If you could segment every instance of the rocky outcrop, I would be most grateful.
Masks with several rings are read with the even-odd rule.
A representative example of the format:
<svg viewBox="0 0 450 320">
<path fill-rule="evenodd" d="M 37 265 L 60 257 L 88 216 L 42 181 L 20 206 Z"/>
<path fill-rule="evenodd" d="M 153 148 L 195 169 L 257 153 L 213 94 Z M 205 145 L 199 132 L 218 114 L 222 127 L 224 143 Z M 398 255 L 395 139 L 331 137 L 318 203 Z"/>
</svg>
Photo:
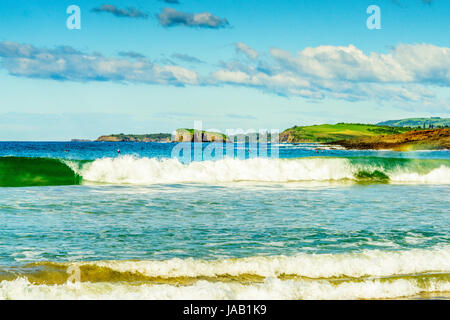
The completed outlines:
<svg viewBox="0 0 450 320">
<path fill-rule="evenodd" d="M 230 142 L 226 135 L 222 134 L 222 133 L 202 131 L 198 130 L 197 132 L 192 129 L 177 129 L 172 140 L 174 142 Z"/>
<path fill-rule="evenodd" d="M 306 143 L 317 142 L 317 140 L 313 137 L 307 137 L 303 135 L 296 130 L 297 127 L 293 127 L 295 128 L 288 129 L 280 133 L 279 140 L 282 143 Z"/>
</svg>

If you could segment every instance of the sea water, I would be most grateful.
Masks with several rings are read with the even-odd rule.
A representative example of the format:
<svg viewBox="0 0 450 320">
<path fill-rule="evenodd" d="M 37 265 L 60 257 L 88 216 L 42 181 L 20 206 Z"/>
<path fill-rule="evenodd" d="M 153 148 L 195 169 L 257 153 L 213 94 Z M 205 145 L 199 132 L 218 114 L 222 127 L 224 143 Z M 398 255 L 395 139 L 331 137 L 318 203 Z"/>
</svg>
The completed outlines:
<svg viewBox="0 0 450 320">
<path fill-rule="evenodd" d="M 279 158 L 261 158 L 245 145 L 233 145 L 237 156 L 220 159 L 205 158 L 199 161 L 171 158 L 174 143 L 118 143 L 0 142 L 0 299 L 327 299 L 450 298 L 450 151 L 405 152 L 340 150 L 312 144 L 283 144 L 279 146 Z"/>
</svg>

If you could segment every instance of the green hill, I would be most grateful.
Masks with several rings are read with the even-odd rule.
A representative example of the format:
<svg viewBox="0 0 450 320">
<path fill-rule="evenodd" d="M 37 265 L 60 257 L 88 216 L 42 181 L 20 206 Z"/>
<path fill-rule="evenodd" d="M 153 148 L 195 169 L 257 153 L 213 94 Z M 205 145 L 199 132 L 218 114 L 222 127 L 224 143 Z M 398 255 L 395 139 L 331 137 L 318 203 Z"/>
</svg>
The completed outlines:
<svg viewBox="0 0 450 320">
<path fill-rule="evenodd" d="M 396 120 L 391 120 L 378 123 L 378 125 L 386 126 L 399 127 L 410 127 L 417 128 L 415 127 L 428 128 L 439 128 L 450 127 L 450 118 L 430 117 L 432 118 L 411 118 Z"/>
<path fill-rule="evenodd" d="M 365 137 L 371 137 L 381 135 L 386 135 L 402 133 L 410 130 L 410 128 L 395 127 L 363 124 L 339 123 L 334 125 L 328 124 L 309 126 L 295 126 L 282 132 L 280 135 L 280 142 L 296 143 L 305 142 L 319 142 L 324 143 L 341 140 Z"/>
</svg>

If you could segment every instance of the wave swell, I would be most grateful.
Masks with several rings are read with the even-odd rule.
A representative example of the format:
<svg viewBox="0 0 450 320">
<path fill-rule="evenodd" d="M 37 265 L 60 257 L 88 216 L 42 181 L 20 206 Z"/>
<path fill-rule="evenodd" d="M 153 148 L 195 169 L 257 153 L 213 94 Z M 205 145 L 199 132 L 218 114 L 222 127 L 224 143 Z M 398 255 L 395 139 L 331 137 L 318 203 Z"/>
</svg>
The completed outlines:
<svg viewBox="0 0 450 320">
<path fill-rule="evenodd" d="M 11 271 L 14 276 L 0 282 L 0 299 L 211 299 L 371 299 L 409 297 L 429 295 L 449 297 L 450 287 L 450 248 L 445 247 L 427 250 L 417 249 L 407 251 L 389 252 L 375 250 L 356 253 L 334 254 L 301 254 L 296 256 L 256 257 L 210 261 L 190 259 L 174 259 L 162 261 L 107 261 L 64 263 L 36 263 L 20 268 L 21 272 Z M 79 282 L 68 282 L 68 271 L 76 267 L 80 272 Z"/>
<path fill-rule="evenodd" d="M 317 181 L 321 182 L 330 181 L 346 181 L 370 183 L 417 183 L 450 184 L 450 160 L 410 159 L 396 159 L 369 157 L 353 158 L 330 158 L 324 157 L 289 159 L 273 159 L 257 158 L 244 160 L 234 159 L 226 159 L 215 161 L 206 161 L 183 164 L 176 159 L 136 158 L 129 155 L 116 158 L 104 158 L 91 161 L 83 161 L 40 158 L 26 158 L 8 157 L 0 158 L 0 187 L 40 186 L 51 185 L 73 185 L 83 183 L 118 184 L 135 184 L 140 185 L 190 183 L 230 183 L 243 181 L 277 183 Z"/>
<path fill-rule="evenodd" d="M 137 158 L 126 156 L 114 159 L 110 158 L 100 159 L 85 165 L 76 171 L 86 181 L 117 184 L 159 184 L 182 183 L 224 183 L 246 181 L 283 183 L 288 182 L 319 181 L 341 181 L 345 180 L 361 182 L 406 182 L 450 184 L 450 160 L 420 160 L 369 158 L 311 158 L 289 159 L 271 159 L 259 158 L 243 160 L 235 159 L 226 159 L 214 161 L 193 162 L 189 164 L 183 164 L 175 159 L 158 160 L 151 158 Z"/>
<path fill-rule="evenodd" d="M 73 171 L 74 170 L 58 159 L 46 158 L 7 157 L 0 157 L 0 187 L 14 187 L 37 186 L 70 185 L 80 184 L 82 180 L 82 177 Z"/>
</svg>

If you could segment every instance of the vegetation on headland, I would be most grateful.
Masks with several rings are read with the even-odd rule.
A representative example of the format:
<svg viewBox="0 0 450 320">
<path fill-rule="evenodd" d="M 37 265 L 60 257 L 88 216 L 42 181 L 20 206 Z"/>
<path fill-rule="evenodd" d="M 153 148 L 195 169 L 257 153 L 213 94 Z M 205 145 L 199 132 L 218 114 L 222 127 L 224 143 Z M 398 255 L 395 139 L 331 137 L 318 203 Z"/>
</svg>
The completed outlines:
<svg viewBox="0 0 450 320">
<path fill-rule="evenodd" d="M 225 134 L 220 133 L 216 132 L 200 131 L 194 131 L 194 129 L 177 129 L 174 135 L 168 133 L 146 134 L 139 135 L 135 134 L 115 134 L 102 136 L 94 141 L 101 142 L 221 142 L 219 141 L 229 142 L 229 140 Z"/>
<path fill-rule="evenodd" d="M 443 128 L 450 127 L 450 118 L 431 117 L 429 118 L 410 118 L 398 120 L 390 120 L 378 123 L 377 125 L 386 126 L 402 127 L 421 128 L 425 129 L 427 128 L 431 129 L 436 128 Z"/>
<path fill-rule="evenodd" d="M 449 129 L 445 129 L 447 119 L 435 118 L 415 118 L 400 120 L 390 120 L 377 125 L 369 124 L 349 123 L 327 124 L 307 126 L 295 126 L 284 131 L 280 135 L 280 143 L 319 143 L 338 144 L 346 148 L 363 149 L 383 149 L 406 150 L 433 149 L 449 149 Z M 95 141 L 124 142 L 242 142 L 256 142 L 261 140 L 258 133 L 239 134 L 230 136 L 218 132 L 202 131 L 184 128 L 176 130 L 173 134 L 165 133 L 136 135 L 132 134 L 116 134 L 100 137 Z M 415 127 L 406 127 L 401 124 L 409 123 L 415 125 L 422 121 L 430 121 L 430 119 L 435 122 L 423 122 Z M 260 141 L 271 141 L 270 136 Z M 424 129 L 429 127 L 434 130 Z M 387 125 L 379 125 L 384 123 Z"/>
<path fill-rule="evenodd" d="M 384 135 L 373 137 L 366 137 L 332 142 L 329 144 L 336 144 L 344 147 L 348 149 L 364 149 L 379 150 L 386 149 L 398 151 L 429 150 L 450 149 L 450 129 L 448 128 L 439 129 L 413 130 L 405 133 L 390 135 Z"/>
<path fill-rule="evenodd" d="M 365 137 L 373 137 L 383 135 L 403 133 L 411 130 L 410 128 L 394 127 L 365 124 L 340 123 L 333 125 L 327 124 L 308 126 L 295 126 L 284 131 L 280 135 L 280 142 L 293 143 L 316 142 L 323 143 L 327 143 L 335 141 Z"/>
<path fill-rule="evenodd" d="M 120 133 L 122 134 L 117 134 L 107 135 L 99 137 L 96 141 L 99 142 L 171 142 L 171 134 L 166 133 L 146 134 L 139 135 L 133 134 L 126 134 Z"/>
</svg>

